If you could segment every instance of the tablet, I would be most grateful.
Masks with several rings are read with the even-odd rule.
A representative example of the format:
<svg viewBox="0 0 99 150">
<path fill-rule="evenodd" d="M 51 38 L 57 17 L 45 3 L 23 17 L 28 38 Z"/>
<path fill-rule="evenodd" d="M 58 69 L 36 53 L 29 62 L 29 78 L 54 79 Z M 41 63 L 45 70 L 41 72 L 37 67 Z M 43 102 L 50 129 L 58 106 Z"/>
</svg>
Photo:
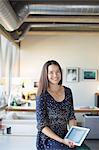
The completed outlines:
<svg viewBox="0 0 99 150">
<path fill-rule="evenodd" d="M 82 143 L 86 137 L 90 130 L 89 128 L 80 127 L 76 126 L 72 126 L 66 135 L 65 138 L 72 140 L 75 144 L 77 146 L 81 146 Z"/>
</svg>

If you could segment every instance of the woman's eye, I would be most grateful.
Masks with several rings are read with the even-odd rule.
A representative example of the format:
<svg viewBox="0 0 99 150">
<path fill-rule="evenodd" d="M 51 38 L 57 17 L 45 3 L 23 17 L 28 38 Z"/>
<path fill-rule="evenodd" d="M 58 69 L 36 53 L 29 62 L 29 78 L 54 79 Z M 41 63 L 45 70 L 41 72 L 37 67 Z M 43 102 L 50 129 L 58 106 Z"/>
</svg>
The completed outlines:
<svg viewBox="0 0 99 150">
<path fill-rule="evenodd" d="M 48 74 L 53 74 L 53 72 L 49 72 Z"/>
<path fill-rule="evenodd" d="M 57 74 L 55 75 L 60 74 L 59 70 L 58 72 L 50 72 L 47 74 Z"/>
<path fill-rule="evenodd" d="M 59 71 L 55 74 L 60 74 L 60 71 Z"/>
</svg>

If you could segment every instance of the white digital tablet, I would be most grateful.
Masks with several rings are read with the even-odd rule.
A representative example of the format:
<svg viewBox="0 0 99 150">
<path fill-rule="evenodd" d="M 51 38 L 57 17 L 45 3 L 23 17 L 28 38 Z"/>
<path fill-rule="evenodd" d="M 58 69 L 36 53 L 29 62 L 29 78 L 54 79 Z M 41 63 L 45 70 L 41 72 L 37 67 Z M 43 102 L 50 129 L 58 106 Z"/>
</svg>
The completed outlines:
<svg viewBox="0 0 99 150">
<path fill-rule="evenodd" d="M 90 130 L 89 128 L 80 127 L 76 126 L 72 126 L 66 135 L 65 138 L 72 140 L 75 144 L 77 146 L 81 146 L 82 143 L 86 137 Z"/>
</svg>

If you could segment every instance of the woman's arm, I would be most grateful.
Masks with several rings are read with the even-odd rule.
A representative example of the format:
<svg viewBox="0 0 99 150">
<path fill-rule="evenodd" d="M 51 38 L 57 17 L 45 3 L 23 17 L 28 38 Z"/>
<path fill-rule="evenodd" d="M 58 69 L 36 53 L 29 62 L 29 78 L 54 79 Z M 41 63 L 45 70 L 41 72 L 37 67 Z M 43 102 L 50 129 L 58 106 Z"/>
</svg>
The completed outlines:
<svg viewBox="0 0 99 150">
<path fill-rule="evenodd" d="M 69 92 L 70 96 L 70 103 L 69 112 L 69 116 L 68 121 L 69 127 L 73 126 L 77 126 L 77 122 L 74 110 L 73 98 L 71 88 L 70 90 L 70 94 Z"/>
<path fill-rule="evenodd" d="M 68 139 L 63 139 L 56 134 L 48 127 L 44 127 L 42 130 L 42 134 L 43 133 L 49 137 L 50 138 L 55 140 L 68 146 L 71 148 L 74 148 L 75 146 L 73 142 L 74 141 L 72 141 Z"/>
<path fill-rule="evenodd" d="M 63 139 L 57 135 L 48 127 L 44 127 L 42 130 L 43 133 L 49 137 L 61 143 L 63 143 Z"/>
<path fill-rule="evenodd" d="M 76 119 L 72 119 L 70 120 L 69 121 L 69 127 L 73 126 L 77 126 L 77 120 Z"/>
</svg>

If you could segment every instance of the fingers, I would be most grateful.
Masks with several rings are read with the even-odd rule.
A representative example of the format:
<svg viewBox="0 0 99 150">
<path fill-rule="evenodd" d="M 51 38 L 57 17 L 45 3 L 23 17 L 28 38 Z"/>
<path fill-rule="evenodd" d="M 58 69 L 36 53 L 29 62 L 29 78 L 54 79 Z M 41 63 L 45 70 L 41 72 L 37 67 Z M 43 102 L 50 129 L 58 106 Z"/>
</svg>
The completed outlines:
<svg viewBox="0 0 99 150">
<path fill-rule="evenodd" d="M 74 148 L 75 147 L 75 143 L 72 141 L 68 139 L 65 139 L 64 141 L 64 145 L 65 144 L 70 148 Z"/>
<path fill-rule="evenodd" d="M 68 141 L 68 145 L 70 148 L 74 148 L 75 147 L 74 142 L 70 141 Z"/>
</svg>

